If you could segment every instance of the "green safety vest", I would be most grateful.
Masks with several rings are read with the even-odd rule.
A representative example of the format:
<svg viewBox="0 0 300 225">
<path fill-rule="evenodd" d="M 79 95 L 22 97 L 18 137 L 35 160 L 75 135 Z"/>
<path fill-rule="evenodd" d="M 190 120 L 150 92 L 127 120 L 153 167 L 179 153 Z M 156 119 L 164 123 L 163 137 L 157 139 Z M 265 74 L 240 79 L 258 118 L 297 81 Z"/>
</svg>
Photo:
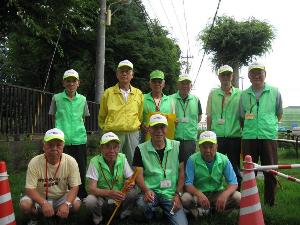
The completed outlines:
<svg viewBox="0 0 300 225">
<path fill-rule="evenodd" d="M 113 175 L 111 172 L 109 168 L 102 155 L 98 155 L 92 158 L 91 162 L 95 167 L 98 172 L 99 176 L 97 184 L 97 187 L 101 189 L 111 189 L 111 186 L 113 190 L 121 190 L 123 187 L 126 179 L 124 176 L 124 167 L 126 156 L 122 153 L 118 153 L 114 166 L 114 170 Z"/>
<path fill-rule="evenodd" d="M 69 99 L 65 91 L 54 95 L 56 105 L 55 122 L 56 128 L 61 129 L 64 133 L 65 141 L 65 145 L 75 145 L 86 144 L 87 140 L 87 136 L 86 131 L 84 124 L 84 117 L 86 102 L 86 98 L 82 95 L 78 94 L 77 91 L 72 101 Z"/>
<path fill-rule="evenodd" d="M 173 98 L 175 103 L 175 107 L 176 117 L 178 121 L 175 131 L 175 139 L 178 140 L 197 140 L 198 130 L 198 114 L 199 116 L 198 105 L 199 99 L 195 96 L 189 94 L 185 102 L 182 99 L 179 94 L 179 92 L 176 93 L 172 95 L 172 99 Z M 181 122 L 181 119 L 184 118 L 184 117 L 188 119 L 188 122 Z"/>
<path fill-rule="evenodd" d="M 192 162 L 193 160 L 194 166 L 194 173 L 195 171 L 194 180 L 194 185 L 199 191 L 204 192 L 219 191 L 224 189 L 223 182 L 223 172 L 228 162 L 228 157 L 220 153 L 216 152 L 215 159 L 211 172 L 209 174 L 209 170 L 204 160 L 202 159 L 201 152 L 195 152 L 191 157 Z"/>
<path fill-rule="evenodd" d="M 152 96 L 150 91 L 150 93 L 144 94 L 144 98 L 143 117 L 143 123 L 147 125 L 148 125 L 149 121 L 148 114 L 151 112 L 156 112 L 156 106 Z M 160 105 L 159 110 L 159 112 L 166 114 L 169 114 L 174 113 L 175 115 L 175 106 L 171 98 L 170 97 L 163 94 Z"/>
<path fill-rule="evenodd" d="M 211 120 L 212 118 L 211 126 L 211 130 L 215 132 L 218 137 L 241 137 L 241 131 L 239 115 L 239 104 L 241 93 L 241 91 L 237 88 L 232 87 L 232 92 L 226 101 L 224 105 L 225 95 L 221 88 L 216 89 L 212 92 L 211 107 Z M 220 119 L 224 121 L 224 123 L 220 123 Z M 223 110 L 221 109 L 223 104 Z"/>
<path fill-rule="evenodd" d="M 242 92 L 242 108 L 245 114 L 244 125 L 242 133 L 242 139 L 268 139 L 272 140 L 277 138 L 278 123 L 278 119 L 276 113 L 276 101 L 278 93 L 278 89 L 265 84 L 263 91 L 257 103 L 255 94 L 251 87 Z M 246 116 L 247 113 L 251 113 L 254 115 L 253 119 L 247 119 Z"/>
<path fill-rule="evenodd" d="M 164 151 L 164 155 L 162 163 L 160 163 L 160 159 L 158 154 L 154 148 L 150 140 L 139 145 L 138 146 L 140 150 L 142 158 L 144 169 L 144 180 L 147 187 L 155 192 L 160 198 L 167 199 L 172 199 L 176 191 L 177 184 L 179 173 L 178 174 L 179 166 L 179 159 L 178 161 L 179 153 L 179 142 L 174 140 L 166 139 L 166 146 Z M 160 181 L 167 179 L 171 181 L 171 187 L 167 188 L 160 188 Z M 165 169 L 166 177 L 164 177 L 164 171 Z"/>
</svg>

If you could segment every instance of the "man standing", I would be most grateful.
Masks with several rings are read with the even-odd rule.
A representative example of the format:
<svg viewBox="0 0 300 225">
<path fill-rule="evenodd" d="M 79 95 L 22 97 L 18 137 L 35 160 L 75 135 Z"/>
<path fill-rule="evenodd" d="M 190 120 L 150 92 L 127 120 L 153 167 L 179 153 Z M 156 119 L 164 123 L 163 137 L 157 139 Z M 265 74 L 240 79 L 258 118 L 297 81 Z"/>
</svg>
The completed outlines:
<svg viewBox="0 0 300 225">
<path fill-rule="evenodd" d="M 222 87 L 213 89 L 208 96 L 206 114 L 207 112 L 207 129 L 215 132 L 217 136 L 218 142 L 218 152 L 222 153 L 227 155 L 232 165 L 237 177 L 239 188 L 241 183 L 242 178 L 239 171 L 240 167 L 241 139 L 241 131 L 239 113 L 239 105 L 240 97 L 241 93 L 239 89 L 232 86 L 231 84 L 233 77 L 233 70 L 229 65 L 224 65 L 219 68 L 218 73 L 218 77 Z"/>
<path fill-rule="evenodd" d="M 172 116 L 171 115 L 172 113 L 174 120 L 175 118 L 175 106 L 172 100 L 169 96 L 164 95 L 163 90 L 165 86 L 165 76 L 163 72 L 159 70 L 155 70 L 150 73 L 150 80 L 149 85 L 150 83 L 151 92 L 146 94 L 144 94 L 144 99 L 143 122 L 143 127 L 144 133 L 148 133 L 148 129 L 149 121 L 150 116 L 156 113 L 157 112 L 164 114 L 167 118 Z M 167 137 L 174 140 L 174 129 L 172 133 L 173 137 Z M 175 124 L 173 119 L 173 130 L 175 125 Z M 169 129 L 170 127 L 170 123 L 168 127 Z M 170 118 L 169 121 L 171 121 Z"/>
<path fill-rule="evenodd" d="M 131 213 L 130 208 L 134 205 L 136 198 L 136 192 L 132 188 L 134 184 L 128 187 L 130 192 L 127 195 L 120 190 L 125 186 L 126 181 L 133 173 L 124 154 L 119 153 L 120 143 L 119 137 L 110 131 L 102 136 L 100 144 L 100 154 L 92 158 L 87 172 L 89 192 L 89 194 L 85 200 L 85 203 L 88 209 L 92 212 L 94 224 L 98 224 L 107 216 L 111 215 L 116 201 L 122 201 L 121 215 L 119 216 L 123 218 Z"/>
<path fill-rule="evenodd" d="M 85 188 L 85 176 L 86 170 L 87 152 L 86 148 L 87 138 L 86 130 L 84 125 L 85 117 L 90 115 L 89 112 L 86 99 L 83 95 L 76 92 L 80 84 L 79 75 L 75 70 L 71 69 L 65 72 L 63 76 L 63 85 L 65 89 L 63 92 L 54 95 L 50 107 L 49 114 L 52 115 L 55 121 L 55 127 L 60 129 L 64 132 L 65 136 L 65 142 L 64 153 L 68 154 L 75 158 L 78 164 L 82 183 L 79 188 L 78 196 L 82 199 L 86 197 L 87 195 Z"/>
<path fill-rule="evenodd" d="M 257 163 L 260 157 L 261 165 L 272 165 L 278 163 L 277 148 L 277 144 L 276 137 L 277 139 L 278 122 L 282 117 L 282 102 L 281 95 L 278 89 L 265 83 L 266 73 L 265 66 L 258 63 L 251 64 L 248 69 L 248 77 L 252 85 L 249 88 L 242 92 L 240 104 L 240 115 L 243 123 L 242 138 L 242 147 L 244 156 L 248 154 L 252 156 L 253 162 Z M 266 204 L 273 206 L 275 201 L 275 191 L 277 182 L 275 176 L 264 171 L 264 200 Z"/>
<path fill-rule="evenodd" d="M 186 163 L 188 157 L 194 153 L 196 148 L 196 142 L 198 134 L 198 124 L 201 120 L 202 112 L 200 101 L 197 97 L 191 94 L 190 93 L 192 86 L 192 80 L 186 75 L 180 75 L 178 81 L 178 92 L 172 95 L 172 97 L 175 103 L 175 109 L 176 113 L 177 123 L 175 131 L 175 140 L 180 141 L 180 149 L 182 149 L 184 156 L 184 162 Z"/>
<path fill-rule="evenodd" d="M 181 204 L 180 197 L 183 190 L 184 176 L 184 172 L 183 157 L 179 149 L 179 142 L 172 140 L 166 138 L 166 132 L 168 123 L 166 118 L 160 114 L 155 114 L 150 117 L 149 129 L 151 140 L 145 142 L 137 146 L 134 157 L 133 166 L 138 167 L 141 171 L 138 175 L 136 181 L 142 192 L 137 201 L 138 208 L 143 211 L 144 215 L 147 219 L 152 219 L 154 216 L 154 208 L 161 207 L 171 225 L 187 225 L 187 220 Z"/>
<path fill-rule="evenodd" d="M 119 82 L 114 86 L 106 89 L 101 99 L 98 120 L 99 126 L 103 131 L 105 133 L 111 131 L 115 133 L 120 138 L 121 144 L 120 150 L 127 156 L 130 165 L 132 162 L 134 149 L 139 144 L 139 130 L 142 122 L 143 110 L 143 93 L 138 89 L 133 87 L 130 83 L 133 78 L 133 65 L 128 59 L 120 62 L 117 68 L 116 75 Z"/>
<path fill-rule="evenodd" d="M 74 158 L 68 155 L 63 153 L 64 145 L 64 133 L 60 130 L 56 128 L 47 131 L 44 137 L 44 143 L 43 147 L 44 153 L 34 157 L 29 163 L 26 176 L 26 184 L 25 186 L 26 196 L 22 197 L 20 201 L 20 205 L 21 211 L 25 214 L 33 216 L 33 217 L 40 213 L 45 217 L 51 217 L 56 215 L 60 218 L 64 219 L 69 216 L 70 211 L 78 212 L 80 208 L 80 199 L 76 197 L 78 192 L 79 186 L 81 184 L 78 166 Z"/>
<path fill-rule="evenodd" d="M 236 191 L 238 186 L 236 177 L 231 164 L 227 157 L 221 153 L 217 152 L 218 145 L 217 144 L 217 138 L 215 133 L 211 131 L 206 131 L 200 134 L 199 143 L 200 151 L 193 154 L 187 161 L 186 172 L 185 187 L 187 192 L 183 194 L 182 199 L 183 206 L 191 211 L 196 218 L 206 213 L 210 210 L 214 209 L 218 212 L 223 212 L 235 208 L 239 208 L 241 196 L 240 192 Z M 226 189 L 223 183 L 224 177 L 227 183 Z"/>
</svg>

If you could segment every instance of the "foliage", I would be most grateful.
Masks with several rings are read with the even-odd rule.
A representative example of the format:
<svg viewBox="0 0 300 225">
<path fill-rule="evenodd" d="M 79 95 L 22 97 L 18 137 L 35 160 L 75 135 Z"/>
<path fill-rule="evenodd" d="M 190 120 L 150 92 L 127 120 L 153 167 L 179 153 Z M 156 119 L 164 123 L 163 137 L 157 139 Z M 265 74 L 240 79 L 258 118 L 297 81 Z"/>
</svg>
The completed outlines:
<svg viewBox="0 0 300 225">
<path fill-rule="evenodd" d="M 212 29 L 210 29 L 211 25 L 207 25 L 204 30 L 201 31 L 197 39 L 202 42 L 203 49 L 208 53 L 211 54 L 211 61 L 215 68 L 215 69 L 226 64 L 231 65 L 237 71 L 242 65 L 246 66 L 258 56 L 262 56 L 270 50 L 272 41 L 275 37 L 274 27 L 265 21 L 261 21 L 254 18 L 250 18 L 244 21 L 236 21 L 233 17 L 225 16 L 221 17 L 217 17 L 215 25 Z"/>
<path fill-rule="evenodd" d="M 67 0 L 55 1 L 35 0 L 31 1 L 12 0 L 1 2 L 1 7 L 0 38 L 0 80 L 37 89 L 43 89 L 49 69 L 49 78 L 46 90 L 52 92 L 62 91 L 61 79 L 63 72 L 72 67 L 80 73 L 81 85 L 79 92 L 87 96 L 89 100 L 93 100 L 96 54 L 97 26 L 99 9 L 98 0 Z M 180 51 L 174 40 L 167 37 L 168 32 L 154 21 L 150 21 L 140 0 L 135 0 L 129 5 L 122 5 L 112 18 L 112 25 L 106 28 L 105 88 L 114 85 L 116 81 L 115 68 L 120 60 L 129 59 L 134 63 L 135 71 L 135 78 L 132 83 L 144 91 L 148 90 L 148 74 L 155 69 L 160 69 L 164 71 L 168 80 L 167 92 L 174 92 L 175 75 L 179 74 L 180 66 Z M 52 56 L 59 36 L 57 50 L 50 68 Z M 108 5 L 113 1 L 107 1 Z M 119 7 L 117 3 L 114 7 Z"/>
</svg>

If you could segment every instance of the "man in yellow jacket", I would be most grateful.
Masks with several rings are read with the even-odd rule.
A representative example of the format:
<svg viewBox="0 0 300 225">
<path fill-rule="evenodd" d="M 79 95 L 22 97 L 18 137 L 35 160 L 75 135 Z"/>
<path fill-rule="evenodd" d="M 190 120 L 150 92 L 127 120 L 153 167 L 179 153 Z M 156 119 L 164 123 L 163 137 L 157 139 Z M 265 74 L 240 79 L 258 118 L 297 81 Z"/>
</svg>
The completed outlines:
<svg viewBox="0 0 300 225">
<path fill-rule="evenodd" d="M 139 131 L 142 120 L 143 112 L 143 95 L 141 91 L 130 84 L 134 74 L 133 69 L 133 64 L 128 60 L 123 60 L 118 65 L 116 75 L 119 82 L 116 85 L 105 90 L 100 102 L 100 108 L 98 118 L 99 127 L 105 133 L 110 131 L 115 133 L 119 138 L 121 142 L 120 150 L 127 156 L 129 164 L 131 165 L 135 148 L 139 142 Z"/>
</svg>

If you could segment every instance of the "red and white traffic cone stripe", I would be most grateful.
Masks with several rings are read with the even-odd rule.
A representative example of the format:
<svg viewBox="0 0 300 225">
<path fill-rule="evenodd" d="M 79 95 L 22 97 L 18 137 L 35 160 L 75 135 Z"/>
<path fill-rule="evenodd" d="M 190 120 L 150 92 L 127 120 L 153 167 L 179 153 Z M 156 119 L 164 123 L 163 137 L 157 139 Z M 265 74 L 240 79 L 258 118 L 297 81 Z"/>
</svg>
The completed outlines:
<svg viewBox="0 0 300 225">
<path fill-rule="evenodd" d="M 6 170 L 6 165 L 4 161 L 0 161 L 0 224 L 3 225 L 16 225 L 15 217 L 13 207 L 12 201 L 9 184 L 7 171 Z"/>
<path fill-rule="evenodd" d="M 240 212 L 239 225 L 264 225 L 264 221 L 258 192 L 258 188 L 257 188 L 255 175 L 253 169 L 254 165 L 252 164 L 252 160 L 251 156 L 247 155 L 245 158 L 246 163 L 245 161 L 244 167 L 249 170 L 244 170 L 243 173 L 242 189 L 240 205 Z"/>
</svg>

